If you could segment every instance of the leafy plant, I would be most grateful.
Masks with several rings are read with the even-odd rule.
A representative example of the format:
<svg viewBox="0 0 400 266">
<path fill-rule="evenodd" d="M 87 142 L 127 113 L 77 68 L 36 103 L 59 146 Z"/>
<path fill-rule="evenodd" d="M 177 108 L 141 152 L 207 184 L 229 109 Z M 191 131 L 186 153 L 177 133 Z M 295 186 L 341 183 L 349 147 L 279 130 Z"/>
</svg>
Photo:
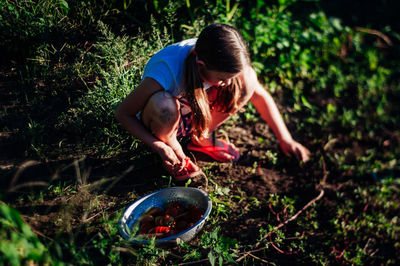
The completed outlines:
<svg viewBox="0 0 400 266">
<path fill-rule="evenodd" d="M 0 202 L 0 263 L 12 265 L 22 265 L 28 263 L 50 263 L 54 265 L 61 265 L 61 263 L 53 259 L 49 251 L 45 246 L 32 231 L 28 225 L 24 223 L 21 218 L 20 213 L 13 208 L 8 206 L 2 202 Z"/>
<path fill-rule="evenodd" d="M 238 256 L 230 248 L 238 243 L 231 238 L 224 237 L 220 235 L 220 228 L 216 227 L 213 231 L 208 234 L 202 234 L 202 240 L 201 244 L 203 248 L 210 249 L 208 253 L 208 258 L 211 264 L 211 265 L 215 265 L 217 261 L 219 266 L 224 264 L 222 263 L 235 263 L 234 258 Z"/>
<path fill-rule="evenodd" d="M 94 44 L 94 51 L 86 53 L 84 56 L 86 63 L 94 67 L 91 71 L 96 74 L 97 83 L 93 86 L 88 86 L 86 95 L 66 112 L 59 117 L 59 126 L 73 134 L 83 135 L 83 132 L 90 132 L 85 140 L 88 143 L 103 143 L 103 145 L 98 147 L 102 152 L 106 153 L 114 150 L 122 145 L 135 146 L 135 140 L 130 139 L 127 134 L 116 121 L 114 116 L 115 110 L 118 105 L 138 84 L 145 64 L 152 54 L 163 46 L 167 44 L 168 35 L 161 34 L 156 28 L 150 40 L 145 40 L 143 36 L 139 36 L 135 39 L 128 38 L 127 36 L 121 37 L 115 36 L 110 30 L 108 26 L 99 21 L 99 32 L 101 35 L 98 42 Z M 85 72 L 80 74 L 83 81 L 89 73 Z M 81 68 L 78 64 L 77 69 Z"/>
</svg>

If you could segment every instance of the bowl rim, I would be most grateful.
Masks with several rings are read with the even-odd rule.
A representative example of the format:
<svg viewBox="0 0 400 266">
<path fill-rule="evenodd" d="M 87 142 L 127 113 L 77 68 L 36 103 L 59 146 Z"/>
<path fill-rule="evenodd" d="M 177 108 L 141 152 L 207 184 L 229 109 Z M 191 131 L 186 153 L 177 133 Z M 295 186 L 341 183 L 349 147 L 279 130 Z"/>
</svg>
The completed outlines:
<svg viewBox="0 0 400 266">
<path fill-rule="evenodd" d="M 156 243 L 171 242 L 175 242 L 181 236 L 202 223 L 206 220 L 211 212 L 212 208 L 212 202 L 210 198 L 206 192 L 198 188 L 177 186 L 173 187 L 166 188 L 153 192 L 142 197 L 136 200 L 125 209 L 121 216 L 118 223 L 119 231 L 123 238 L 135 243 L 143 244 L 147 244 L 151 241 L 147 240 L 137 240 L 129 235 L 124 229 L 125 225 L 127 224 L 127 220 L 134 209 L 147 199 L 163 191 L 172 190 L 182 190 L 180 189 L 196 191 L 200 193 L 206 198 L 207 202 L 207 208 L 204 213 L 203 217 L 198 220 L 193 226 L 177 234 L 160 239 L 155 240 Z M 132 225 L 133 224 L 136 220 L 132 221 Z"/>
</svg>

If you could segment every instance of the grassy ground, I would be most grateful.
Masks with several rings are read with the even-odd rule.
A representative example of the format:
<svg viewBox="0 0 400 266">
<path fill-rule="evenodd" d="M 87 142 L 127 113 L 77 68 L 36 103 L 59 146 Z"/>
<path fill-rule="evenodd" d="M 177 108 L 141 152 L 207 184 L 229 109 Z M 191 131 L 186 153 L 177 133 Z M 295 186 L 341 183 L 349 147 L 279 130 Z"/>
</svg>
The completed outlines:
<svg viewBox="0 0 400 266">
<path fill-rule="evenodd" d="M 31 263 L 66 264 L 183 264 L 188 263 L 237 264 L 398 264 L 400 249 L 399 193 L 400 93 L 399 76 L 400 29 L 394 1 L 384 1 L 379 6 L 373 1 L 336 1 L 334 6 L 328 1 L 265 0 L 257 1 L 139 1 L 66 1 L 62 0 L 16 1 L 2 0 L 0 4 L 0 46 L 3 56 L 0 71 L 0 189 L 0 263 L 15 265 Z M 281 154 L 273 135 L 250 105 L 226 123 L 217 133 L 228 137 L 241 149 L 242 159 L 236 164 L 220 164 L 204 160 L 198 161 L 209 181 L 194 179 L 184 183 L 175 183 L 162 168 L 159 159 L 137 140 L 128 135 L 114 119 L 114 109 L 139 82 L 145 64 L 152 54 L 171 43 L 197 35 L 204 26 L 216 21 L 235 25 L 245 36 L 257 74 L 276 100 L 294 137 L 314 152 L 309 163 L 301 164 Z M 130 203 L 149 192 L 177 185 L 195 186 L 207 190 L 213 202 L 213 211 L 203 230 L 193 241 L 172 247 L 135 246 L 120 237 L 116 225 L 121 214 Z"/>
</svg>

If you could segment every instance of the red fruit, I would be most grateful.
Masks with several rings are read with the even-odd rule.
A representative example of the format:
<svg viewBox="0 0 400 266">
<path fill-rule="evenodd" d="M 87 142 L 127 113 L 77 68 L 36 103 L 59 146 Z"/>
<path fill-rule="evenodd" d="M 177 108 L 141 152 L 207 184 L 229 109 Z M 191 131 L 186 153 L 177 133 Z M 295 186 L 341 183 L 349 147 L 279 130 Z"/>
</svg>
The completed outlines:
<svg viewBox="0 0 400 266">
<path fill-rule="evenodd" d="M 171 230 L 169 229 L 171 228 L 163 226 L 159 226 L 155 228 L 155 233 L 167 233 Z"/>
<path fill-rule="evenodd" d="M 169 233 L 171 229 L 169 227 L 163 226 L 158 226 L 151 228 L 152 229 L 148 232 L 151 234 L 156 233 L 156 234 L 160 234 L 160 233 L 162 234 Z"/>
<path fill-rule="evenodd" d="M 174 222 L 174 218 L 171 216 L 167 214 L 165 216 L 164 214 L 163 220 L 163 224 L 165 225 L 169 225 L 173 223 Z"/>
</svg>

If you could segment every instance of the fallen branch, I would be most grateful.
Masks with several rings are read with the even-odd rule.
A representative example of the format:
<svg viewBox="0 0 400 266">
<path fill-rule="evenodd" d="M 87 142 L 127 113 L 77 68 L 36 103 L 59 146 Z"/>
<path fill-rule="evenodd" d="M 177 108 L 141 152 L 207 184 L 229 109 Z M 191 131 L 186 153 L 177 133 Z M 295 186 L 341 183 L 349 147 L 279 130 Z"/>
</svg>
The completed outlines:
<svg viewBox="0 0 400 266">
<path fill-rule="evenodd" d="M 250 256 L 267 264 L 269 264 L 271 263 L 267 261 L 254 255 L 250 253 L 249 256 Z"/>
<path fill-rule="evenodd" d="M 15 185 L 9 189 L 9 192 L 13 192 L 25 187 L 44 186 L 42 187 L 44 187 L 48 186 L 49 183 L 48 182 L 40 181 L 34 181 L 30 182 L 26 182 L 18 185 Z"/>
<path fill-rule="evenodd" d="M 290 222 L 294 220 L 303 212 L 313 204 L 322 198 L 325 192 L 322 188 L 319 195 L 313 199 L 303 207 L 303 208 L 290 218 L 286 220 L 278 225 L 271 231 L 265 234 L 262 238 L 263 239 L 264 239 L 271 236 L 275 231 L 283 227 Z M 265 248 L 262 248 L 246 252 L 239 258 L 235 261 L 239 262 L 242 260 L 247 256 L 253 253 L 266 249 L 268 247 L 263 247 Z M 261 241 L 260 241 L 255 244 L 256 249 L 259 245 L 260 245 Z"/>
<path fill-rule="evenodd" d="M 18 180 L 22 172 L 27 168 L 31 166 L 33 166 L 39 164 L 39 162 L 34 160 L 30 160 L 21 164 L 18 168 L 18 169 L 12 179 L 9 186 L 9 191 L 14 191 L 16 190 L 15 187 Z"/>
<path fill-rule="evenodd" d="M 335 258 L 337 259 L 341 259 L 343 256 L 346 250 L 345 248 L 343 251 L 341 251 L 337 250 L 334 246 L 332 249 L 335 254 L 336 252 Z"/>
<path fill-rule="evenodd" d="M 200 175 L 203 177 L 204 177 L 205 183 L 205 189 L 204 189 L 207 193 L 209 189 L 208 179 L 204 172 L 202 171 Z"/>
<path fill-rule="evenodd" d="M 278 214 L 274 211 L 272 207 L 272 203 L 270 201 L 269 205 L 268 205 L 270 210 L 272 214 L 274 214 L 278 222 L 280 222 L 280 219 Z"/>
<path fill-rule="evenodd" d="M 198 178 L 203 177 L 205 181 L 205 184 L 204 191 L 207 192 L 209 191 L 209 183 L 208 179 L 206 175 L 202 170 L 195 178 Z M 197 166 L 197 160 L 196 162 L 195 157 L 191 152 L 191 154 L 194 159 L 194 162 Z M 200 189 L 201 189 L 201 186 L 197 187 Z"/>
<path fill-rule="evenodd" d="M 263 236 L 263 240 L 264 239 L 270 236 L 274 231 L 278 230 L 283 227 L 290 222 L 294 220 L 303 212 L 313 204 L 322 198 L 324 194 L 324 190 L 321 190 L 319 195 L 313 199 L 308 203 L 300 210 L 294 215 L 288 219 L 278 225 L 279 226 L 274 227 L 274 230 L 267 233 Z M 255 246 L 256 247 L 258 247 L 260 243 L 259 241 Z"/>
<path fill-rule="evenodd" d="M 96 217 L 102 213 L 103 212 L 99 212 L 89 218 L 85 219 L 82 220 L 82 223 L 85 224 L 92 220 Z"/>
</svg>

